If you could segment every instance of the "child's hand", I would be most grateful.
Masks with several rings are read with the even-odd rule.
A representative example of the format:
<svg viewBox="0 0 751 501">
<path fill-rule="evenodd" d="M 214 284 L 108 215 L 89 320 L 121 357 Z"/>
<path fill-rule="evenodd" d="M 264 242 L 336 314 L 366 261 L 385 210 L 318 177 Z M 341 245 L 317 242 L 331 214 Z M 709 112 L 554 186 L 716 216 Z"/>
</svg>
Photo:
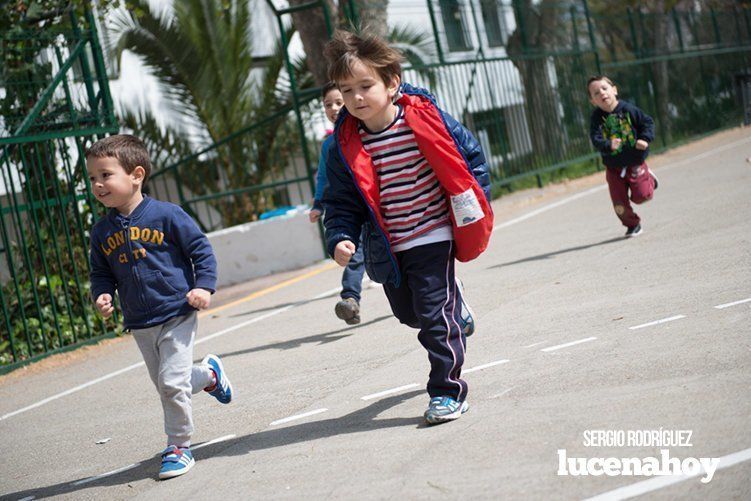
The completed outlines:
<svg viewBox="0 0 751 501">
<path fill-rule="evenodd" d="M 112 295 L 105 293 L 100 295 L 99 295 L 95 302 L 95 304 L 101 315 L 105 318 L 109 318 L 114 311 L 114 307 L 112 304 Z"/>
<path fill-rule="evenodd" d="M 354 254 L 356 250 L 355 245 L 352 241 L 346 240 L 340 242 L 336 245 L 334 255 L 334 259 L 339 265 L 343 267 L 347 265 L 351 258 Z"/>
<path fill-rule="evenodd" d="M 186 296 L 189 304 L 193 307 L 199 310 L 204 309 L 209 307 L 211 300 L 211 293 L 204 289 L 200 288 L 196 288 L 189 291 Z"/>
<path fill-rule="evenodd" d="M 309 213 L 309 219 L 311 223 L 313 223 L 317 222 L 320 218 L 321 214 L 322 214 L 320 210 L 316 209 L 311 209 Z"/>
<path fill-rule="evenodd" d="M 615 138 L 611 139 L 611 150 L 614 151 L 618 150 L 620 148 L 622 140 L 619 138 Z"/>
<path fill-rule="evenodd" d="M 635 148 L 638 150 L 645 150 L 648 148 L 648 144 L 647 141 L 640 139 L 636 141 Z"/>
</svg>

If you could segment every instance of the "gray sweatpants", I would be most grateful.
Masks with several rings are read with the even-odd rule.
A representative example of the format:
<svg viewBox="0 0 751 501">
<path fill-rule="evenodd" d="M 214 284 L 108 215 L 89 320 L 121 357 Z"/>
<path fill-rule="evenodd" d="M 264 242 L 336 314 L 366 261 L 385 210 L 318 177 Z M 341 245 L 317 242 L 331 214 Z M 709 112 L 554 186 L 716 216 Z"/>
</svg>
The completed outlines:
<svg viewBox="0 0 751 501">
<path fill-rule="evenodd" d="M 189 447 L 193 430 L 191 394 L 195 394 L 214 383 L 213 373 L 207 365 L 193 364 L 193 347 L 197 326 L 197 311 L 181 316 L 175 317 L 160 325 L 142 329 L 132 329 L 131 331 L 142 354 L 150 376 L 160 396 L 164 413 L 164 425 L 168 446 Z"/>
</svg>

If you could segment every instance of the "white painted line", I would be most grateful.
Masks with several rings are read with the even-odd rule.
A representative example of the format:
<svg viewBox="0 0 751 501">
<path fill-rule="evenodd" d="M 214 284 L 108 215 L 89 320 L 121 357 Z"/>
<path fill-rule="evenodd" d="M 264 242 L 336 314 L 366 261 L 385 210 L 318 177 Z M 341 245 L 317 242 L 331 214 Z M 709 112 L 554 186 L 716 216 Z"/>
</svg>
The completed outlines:
<svg viewBox="0 0 751 501">
<path fill-rule="evenodd" d="M 209 441 L 204 443 L 193 446 L 191 446 L 191 451 L 194 451 L 204 447 L 225 441 L 235 438 L 236 436 L 234 433 L 229 435 L 223 436 Z"/>
<path fill-rule="evenodd" d="M 492 229 L 494 231 L 519 223 L 535 216 L 583 197 L 598 191 L 603 190 L 608 186 L 606 185 L 599 185 L 558 201 L 545 206 L 518 217 L 497 225 Z"/>
<path fill-rule="evenodd" d="M 488 363 L 471 368 L 470 369 L 462 370 L 462 374 L 465 374 L 481 370 L 509 362 L 511 360 L 505 359 L 500 360 Z"/>
<path fill-rule="evenodd" d="M 19 500 L 20 501 L 31 501 L 35 499 L 35 496 L 31 495 L 33 496 L 28 496 Z"/>
<path fill-rule="evenodd" d="M 511 391 L 514 388 L 510 388 L 502 392 L 489 397 L 491 399 L 499 398 Z"/>
<path fill-rule="evenodd" d="M 647 323 L 629 327 L 630 330 L 634 330 L 643 328 L 660 324 L 677 320 L 684 318 L 686 318 L 685 315 L 676 315 L 670 317 Z"/>
<path fill-rule="evenodd" d="M 597 337 L 590 337 L 586 338 L 559 345 L 557 345 L 541 349 L 541 351 L 548 352 L 553 351 L 571 346 L 587 342 L 592 341 L 597 339 Z"/>
<path fill-rule="evenodd" d="M 601 190 L 605 189 L 608 185 L 599 185 L 555 202 L 508 221 L 499 224 L 494 227 L 493 231 L 508 227 L 563 205 Z M 662 166 L 659 170 L 662 171 L 701 159 L 750 141 L 750 138 L 745 138 L 734 142 L 708 150 L 700 154 L 692 156 L 688 158 Z"/>
<path fill-rule="evenodd" d="M 218 332 L 195 341 L 195 346 L 226 334 L 233 331 L 287 311 L 291 309 L 305 304 L 313 300 L 322 298 L 341 290 L 341 286 L 336 288 L 329 290 L 317 295 L 311 300 L 306 300 L 273 310 L 269 312 Z"/>
<path fill-rule="evenodd" d="M 372 394 L 361 397 L 361 399 L 365 401 L 381 397 L 387 395 L 400 392 L 409 389 L 414 388 L 420 386 L 416 383 L 410 384 Z"/>
<path fill-rule="evenodd" d="M 543 344 L 547 341 L 543 341 L 535 343 L 525 346 L 523 347 L 525 348 L 531 348 L 537 346 L 541 344 Z"/>
<path fill-rule="evenodd" d="M 0 421 L 44 405 L 50 402 L 76 392 L 124 373 L 145 365 L 144 361 L 129 366 L 83 384 L 57 394 L 25 407 L 6 414 L 0 417 Z"/>
<path fill-rule="evenodd" d="M 672 163 L 667 165 L 660 168 L 661 171 L 698 160 L 719 152 L 726 150 L 747 142 L 751 141 L 751 138 L 744 138 L 722 146 L 716 147 L 699 154 L 690 157 L 683 160 Z"/>
<path fill-rule="evenodd" d="M 1 416 L 0 421 L 28 411 L 91 386 L 145 365 L 144 362 L 139 362 L 83 384 L 57 394 L 25 407 Z M 200 339 L 196 340 L 194 344 L 197 345 L 210 340 L 265 319 L 282 313 L 311 301 L 307 300 L 273 310 L 267 313 L 254 318 Z M 319 299 L 342 289 L 338 287 L 315 296 L 313 299 Z"/>
<path fill-rule="evenodd" d="M 271 422 L 270 426 L 281 424 L 300 419 L 328 411 L 328 408 L 321 408 L 301 414 L 288 417 L 278 420 Z"/>
<path fill-rule="evenodd" d="M 71 485 L 77 486 L 82 485 L 110 476 L 135 468 L 141 465 L 141 463 L 135 463 L 106 473 L 100 475 L 94 476 L 81 480 L 72 483 Z"/>
<path fill-rule="evenodd" d="M 722 309 L 749 302 L 751 302 L 751 298 L 746 298 L 746 299 L 714 306 L 714 308 L 718 309 Z"/>
<path fill-rule="evenodd" d="M 603 501 L 624 500 L 666 487 L 675 484 L 694 478 L 706 475 L 703 468 L 699 472 L 689 475 L 676 475 L 656 477 L 652 478 L 597 495 L 584 501 Z M 715 471 L 727 468 L 751 459 L 751 448 L 721 457 L 718 465 Z"/>
<path fill-rule="evenodd" d="M 94 476 L 74 482 L 71 485 L 77 486 L 86 484 L 110 476 L 135 468 L 141 465 L 141 463 L 136 463 L 99 475 Z M 192 452 L 203 447 L 224 441 L 226 441 L 236 437 L 235 433 L 227 436 L 220 437 L 199 445 L 191 447 Z M 33 498 L 26 498 L 28 499 L 34 499 Z"/>
</svg>

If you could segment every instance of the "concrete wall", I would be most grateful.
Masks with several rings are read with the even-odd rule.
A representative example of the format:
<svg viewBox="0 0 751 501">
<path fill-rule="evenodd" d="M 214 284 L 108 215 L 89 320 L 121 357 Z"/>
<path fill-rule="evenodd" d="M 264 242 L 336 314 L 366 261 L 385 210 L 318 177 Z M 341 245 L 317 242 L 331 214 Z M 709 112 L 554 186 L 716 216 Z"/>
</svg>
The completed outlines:
<svg viewBox="0 0 751 501">
<path fill-rule="evenodd" d="M 218 287 L 223 287 L 278 272 L 291 270 L 309 265 L 325 258 L 317 224 L 309 223 L 306 207 L 300 207 L 285 215 L 241 225 L 209 233 L 208 237 L 211 243 L 218 262 Z"/>
</svg>

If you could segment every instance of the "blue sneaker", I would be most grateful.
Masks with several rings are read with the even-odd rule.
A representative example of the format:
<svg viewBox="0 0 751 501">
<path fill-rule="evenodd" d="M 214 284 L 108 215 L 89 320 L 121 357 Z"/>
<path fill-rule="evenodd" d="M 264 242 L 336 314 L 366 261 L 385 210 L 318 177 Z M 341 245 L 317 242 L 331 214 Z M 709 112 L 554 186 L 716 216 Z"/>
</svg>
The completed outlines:
<svg viewBox="0 0 751 501">
<path fill-rule="evenodd" d="M 189 448 L 179 448 L 175 446 L 168 446 L 161 454 L 162 461 L 158 479 L 167 479 L 182 475 L 188 472 L 194 466 L 195 462 L 191 452 Z"/>
<path fill-rule="evenodd" d="M 476 328 L 473 311 L 465 299 L 463 283 L 459 278 L 456 278 L 456 282 L 460 292 L 462 300 L 461 310 L 460 314 L 462 331 L 467 338 L 474 333 Z"/>
<path fill-rule="evenodd" d="M 216 398 L 220 403 L 227 404 L 231 402 L 232 398 L 232 386 L 225 372 L 221 361 L 218 356 L 209 353 L 202 361 L 203 364 L 207 364 L 211 368 L 215 375 L 216 383 L 213 388 L 208 388 L 204 390 Z"/>
<path fill-rule="evenodd" d="M 457 419 L 468 410 L 468 403 L 465 401 L 460 402 L 448 396 L 439 396 L 431 398 L 428 409 L 424 413 L 425 420 L 429 425 L 437 424 Z"/>
</svg>

